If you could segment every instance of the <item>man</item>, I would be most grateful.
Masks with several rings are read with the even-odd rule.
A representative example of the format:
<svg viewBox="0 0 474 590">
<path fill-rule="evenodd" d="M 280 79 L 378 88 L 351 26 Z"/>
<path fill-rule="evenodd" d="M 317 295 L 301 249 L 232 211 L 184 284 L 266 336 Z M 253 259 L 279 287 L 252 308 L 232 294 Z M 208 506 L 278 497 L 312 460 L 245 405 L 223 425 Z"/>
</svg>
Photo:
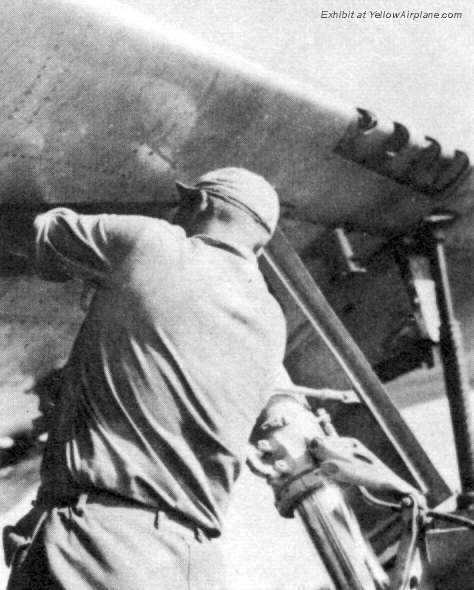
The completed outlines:
<svg viewBox="0 0 474 590">
<path fill-rule="evenodd" d="M 193 187 L 176 184 L 182 199 L 173 225 L 155 218 L 111 215 L 83 216 L 66 209 L 56 209 L 37 217 L 34 223 L 37 271 L 46 279 L 60 281 L 76 276 L 94 284 L 97 290 L 67 364 L 42 467 L 42 484 L 35 510 L 41 514 L 34 540 L 24 561 L 13 568 L 8 589 L 32 588 L 101 589 L 222 589 L 223 571 L 214 539 L 221 533 L 223 517 L 234 482 L 238 475 L 254 420 L 268 397 L 281 366 L 286 337 L 283 313 L 268 291 L 255 259 L 276 228 L 279 210 L 277 194 L 262 177 L 241 168 L 225 168 L 203 175 Z"/>
</svg>

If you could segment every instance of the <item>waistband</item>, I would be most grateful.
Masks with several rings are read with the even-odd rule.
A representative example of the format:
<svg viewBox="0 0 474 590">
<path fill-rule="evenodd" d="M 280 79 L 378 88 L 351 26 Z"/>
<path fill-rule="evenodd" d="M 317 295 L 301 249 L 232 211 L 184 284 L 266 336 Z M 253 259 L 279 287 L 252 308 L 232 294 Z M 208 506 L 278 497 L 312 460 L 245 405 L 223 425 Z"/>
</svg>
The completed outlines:
<svg viewBox="0 0 474 590">
<path fill-rule="evenodd" d="M 152 506 L 141 502 L 132 498 L 125 497 L 106 490 L 94 490 L 82 491 L 81 493 L 75 495 L 58 497 L 53 494 L 43 492 L 39 494 L 37 499 L 34 503 L 35 506 L 42 507 L 47 510 L 54 508 L 68 507 L 73 508 L 78 515 L 82 515 L 87 504 L 95 504 L 110 507 L 123 507 L 130 508 L 151 513 L 153 516 L 153 525 L 157 530 L 161 527 L 166 527 L 166 529 L 173 529 L 177 532 L 182 532 L 182 528 L 187 529 L 198 540 L 210 539 L 216 536 L 200 527 L 190 519 L 165 505 Z"/>
</svg>

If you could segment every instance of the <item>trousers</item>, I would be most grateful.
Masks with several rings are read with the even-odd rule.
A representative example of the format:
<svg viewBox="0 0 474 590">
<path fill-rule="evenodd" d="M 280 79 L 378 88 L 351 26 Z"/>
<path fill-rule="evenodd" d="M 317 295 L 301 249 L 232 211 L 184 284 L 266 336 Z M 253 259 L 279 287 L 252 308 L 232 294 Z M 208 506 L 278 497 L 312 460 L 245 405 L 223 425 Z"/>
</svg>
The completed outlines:
<svg viewBox="0 0 474 590">
<path fill-rule="evenodd" d="M 17 564 L 13 561 L 8 590 L 219 590 L 225 590 L 223 559 L 216 540 L 207 538 L 201 530 L 164 511 L 152 511 L 146 507 L 125 505 L 120 502 L 80 501 L 69 505 L 49 508 L 24 560 Z"/>
</svg>

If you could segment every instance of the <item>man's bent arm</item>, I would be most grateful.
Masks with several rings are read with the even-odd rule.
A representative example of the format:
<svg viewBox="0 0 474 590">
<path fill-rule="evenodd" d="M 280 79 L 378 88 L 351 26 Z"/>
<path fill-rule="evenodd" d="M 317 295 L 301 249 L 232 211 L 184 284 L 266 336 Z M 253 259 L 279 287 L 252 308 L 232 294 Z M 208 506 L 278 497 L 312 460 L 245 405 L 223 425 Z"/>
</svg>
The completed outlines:
<svg viewBox="0 0 474 590">
<path fill-rule="evenodd" d="M 18 255 L 28 258 L 34 265 L 36 272 L 46 280 L 63 281 L 76 277 L 100 285 L 108 284 L 114 270 L 118 268 L 126 256 L 144 236 L 150 236 L 150 229 L 156 252 L 165 251 L 171 234 L 175 228 L 163 220 L 155 218 L 150 225 L 151 218 L 138 215 L 122 215 L 110 214 L 90 215 L 78 214 L 67 208 L 59 207 L 37 215 L 31 211 L 20 211 L 16 208 L 2 213 L 0 220 L 0 252 Z"/>
<path fill-rule="evenodd" d="M 4 208 L 0 220 L 0 257 L 12 256 L 27 260 L 43 279 L 57 281 L 65 281 L 79 274 L 83 278 L 91 279 L 91 273 L 96 279 L 98 274 L 103 274 L 104 268 L 100 269 L 100 263 L 95 262 L 95 271 L 87 268 L 95 256 L 87 253 L 87 243 L 93 243 L 91 228 L 87 231 L 78 231 L 77 225 L 80 217 L 72 211 L 65 208 L 52 209 L 44 213 L 39 214 L 34 208 L 22 210 L 16 206 L 9 210 Z M 75 261 L 77 265 L 81 263 L 82 269 L 78 268 L 76 273 L 72 267 Z M 92 215 L 85 225 L 91 225 Z"/>
<path fill-rule="evenodd" d="M 110 273 L 112 266 L 112 246 L 113 236 L 105 229 L 106 215 L 79 215 L 68 208 L 56 208 L 37 216 L 33 222 L 35 243 L 35 262 L 36 270 L 41 277 L 47 280 L 60 281 L 75 277 L 98 283 L 103 283 Z"/>
</svg>

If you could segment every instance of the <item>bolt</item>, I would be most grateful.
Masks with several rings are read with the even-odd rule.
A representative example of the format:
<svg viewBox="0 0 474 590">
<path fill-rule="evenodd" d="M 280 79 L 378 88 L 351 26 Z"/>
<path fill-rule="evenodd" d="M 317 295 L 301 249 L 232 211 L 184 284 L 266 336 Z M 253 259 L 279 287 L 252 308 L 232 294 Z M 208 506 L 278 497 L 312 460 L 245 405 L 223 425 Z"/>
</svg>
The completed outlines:
<svg viewBox="0 0 474 590">
<path fill-rule="evenodd" d="M 328 476 L 332 476 L 338 473 L 340 471 L 339 470 L 338 466 L 333 463 L 327 462 L 326 463 L 322 463 L 321 468 L 321 470 L 323 474 Z"/>
<path fill-rule="evenodd" d="M 290 473 L 291 469 L 289 465 L 286 461 L 282 460 L 279 460 L 275 461 L 274 466 L 275 470 L 282 474 L 286 473 Z"/>
<path fill-rule="evenodd" d="M 261 430 L 264 431 L 266 430 L 280 428 L 286 426 L 288 423 L 286 419 L 282 416 L 276 416 L 266 420 L 261 426 Z"/>
<path fill-rule="evenodd" d="M 265 439 L 263 439 L 258 441 L 256 447 L 257 445 L 258 450 L 265 453 L 269 453 L 272 452 L 272 447 L 269 441 Z"/>
</svg>

